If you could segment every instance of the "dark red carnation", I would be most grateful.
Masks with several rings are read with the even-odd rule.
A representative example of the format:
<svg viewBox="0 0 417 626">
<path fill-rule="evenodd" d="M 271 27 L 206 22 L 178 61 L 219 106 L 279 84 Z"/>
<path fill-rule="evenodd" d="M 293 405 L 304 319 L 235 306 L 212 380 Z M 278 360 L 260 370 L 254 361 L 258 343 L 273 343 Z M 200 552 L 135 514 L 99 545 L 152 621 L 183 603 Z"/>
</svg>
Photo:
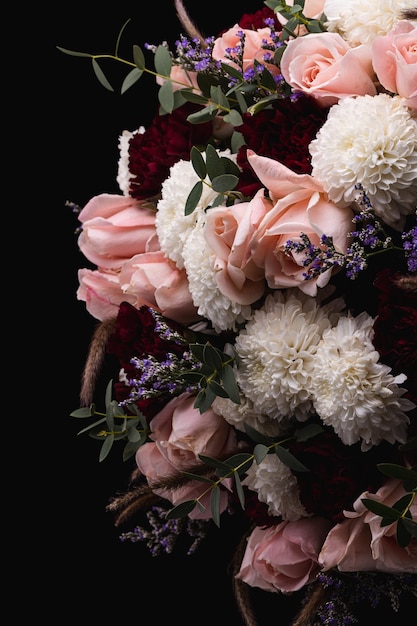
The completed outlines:
<svg viewBox="0 0 417 626">
<path fill-rule="evenodd" d="M 275 29 L 281 31 L 281 25 L 278 20 L 276 15 L 273 10 L 267 7 L 264 7 L 254 13 L 250 14 L 245 14 L 240 18 L 238 23 L 241 28 L 249 30 L 255 30 L 265 28 L 265 19 L 274 19 Z"/>
<path fill-rule="evenodd" d="M 184 345 L 163 339 L 155 329 L 155 320 L 147 306 L 137 309 L 124 301 L 120 306 L 114 331 L 109 339 L 106 347 L 108 353 L 117 358 L 121 368 L 125 370 L 127 377 L 134 378 L 137 372 L 131 362 L 132 357 L 142 358 L 152 355 L 159 361 L 164 360 L 168 352 L 181 356 L 184 351 Z M 145 400 L 141 400 L 136 404 L 144 414 L 151 417 L 163 407 L 166 402 L 166 398 L 154 398 Z M 131 388 L 122 383 L 118 382 L 114 384 L 115 399 L 119 402 L 127 399 Z M 172 330 L 179 330 L 179 326 L 169 320 L 169 325 Z"/>
<path fill-rule="evenodd" d="M 381 484 L 383 477 L 377 468 L 377 462 L 400 463 L 400 459 L 395 447 L 384 443 L 366 452 L 362 452 L 359 444 L 346 446 L 334 432 L 329 430 L 306 442 L 292 443 L 289 447 L 290 452 L 307 467 L 309 471 L 296 473 L 297 480 L 300 492 L 300 499 L 307 512 L 315 515 L 322 516 L 336 523 L 343 521 L 343 510 L 353 510 L 353 503 L 364 491 L 369 490 L 375 492 Z"/>
<path fill-rule="evenodd" d="M 263 110 L 253 116 L 246 114 L 242 125 L 235 129 L 243 135 L 246 145 L 241 148 L 238 154 L 238 163 L 242 170 L 238 190 L 248 196 L 252 196 L 261 185 L 247 162 L 246 152 L 249 148 L 259 155 L 269 157 L 282 163 L 297 174 L 312 174 L 311 159 L 308 147 L 327 118 L 328 108 L 319 107 L 313 98 L 301 97 L 294 101 L 288 98 L 278 100 L 272 108 Z"/>
<path fill-rule="evenodd" d="M 187 121 L 187 117 L 201 108 L 191 103 L 186 103 L 172 112 L 172 114 L 162 115 L 157 114 L 152 121 L 148 129 L 142 134 L 138 133 L 134 134 L 129 143 L 129 169 L 132 175 L 130 187 L 130 195 L 134 198 L 140 200 L 150 199 L 160 194 L 162 184 L 169 174 L 169 170 L 178 160 L 190 160 L 190 151 L 193 146 L 206 146 L 212 135 L 212 122 L 201 124 L 191 124 Z"/>
<path fill-rule="evenodd" d="M 409 391 L 408 397 L 417 403 L 417 277 L 408 277 L 397 274 L 387 267 L 377 275 L 374 284 L 378 291 L 378 298 L 377 315 L 374 325 L 375 334 L 373 343 L 380 355 L 382 361 L 392 368 L 393 374 L 405 373 L 408 379 L 404 385 Z"/>
</svg>

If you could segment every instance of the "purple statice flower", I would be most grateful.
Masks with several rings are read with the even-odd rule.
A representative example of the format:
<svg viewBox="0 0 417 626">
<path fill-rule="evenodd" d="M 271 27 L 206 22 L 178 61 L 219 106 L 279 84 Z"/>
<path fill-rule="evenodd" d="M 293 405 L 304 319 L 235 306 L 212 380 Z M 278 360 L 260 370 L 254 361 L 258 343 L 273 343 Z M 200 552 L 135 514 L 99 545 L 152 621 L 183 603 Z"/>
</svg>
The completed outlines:
<svg viewBox="0 0 417 626">
<path fill-rule="evenodd" d="M 136 526 L 133 531 L 122 533 L 119 538 L 123 542 L 129 541 L 133 543 L 145 542 L 152 556 L 158 556 L 164 553 L 171 555 L 181 535 L 193 540 L 188 548 L 187 555 L 193 555 L 207 534 L 208 520 L 194 520 L 190 518 L 181 518 L 166 520 L 166 510 L 158 506 L 153 506 L 146 514 L 148 527 Z"/>
</svg>

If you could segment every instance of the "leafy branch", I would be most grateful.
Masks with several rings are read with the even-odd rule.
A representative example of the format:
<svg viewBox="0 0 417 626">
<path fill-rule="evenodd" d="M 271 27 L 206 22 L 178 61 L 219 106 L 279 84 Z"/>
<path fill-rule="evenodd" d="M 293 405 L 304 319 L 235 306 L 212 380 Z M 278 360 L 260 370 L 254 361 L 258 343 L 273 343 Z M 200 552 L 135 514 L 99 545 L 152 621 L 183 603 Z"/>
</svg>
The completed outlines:
<svg viewBox="0 0 417 626">
<path fill-rule="evenodd" d="M 113 381 L 111 380 L 107 386 L 105 394 L 105 401 L 106 413 L 98 412 L 94 403 L 87 407 L 83 407 L 74 411 L 69 415 L 72 417 L 83 419 L 99 416 L 98 420 L 79 431 L 78 435 L 82 434 L 87 432 L 92 438 L 103 442 L 99 454 L 99 462 L 103 461 L 109 454 L 115 441 L 123 439 L 127 439 L 127 443 L 123 452 L 123 460 L 125 461 L 132 457 L 140 446 L 148 440 L 148 436 L 150 432 L 145 416 L 138 410 L 137 406 L 133 404 L 129 407 L 135 415 L 128 415 L 112 397 L 112 391 Z"/>
</svg>

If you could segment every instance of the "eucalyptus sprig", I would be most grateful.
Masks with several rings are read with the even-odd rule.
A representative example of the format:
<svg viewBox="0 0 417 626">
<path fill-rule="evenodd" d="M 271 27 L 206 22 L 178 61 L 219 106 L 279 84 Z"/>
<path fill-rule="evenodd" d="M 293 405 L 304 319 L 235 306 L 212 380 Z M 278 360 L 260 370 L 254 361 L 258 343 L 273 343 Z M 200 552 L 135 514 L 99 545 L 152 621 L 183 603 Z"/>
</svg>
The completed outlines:
<svg viewBox="0 0 417 626">
<path fill-rule="evenodd" d="M 232 365 L 234 358 L 207 342 L 205 344 L 195 343 L 189 346 L 190 350 L 197 361 L 201 364 L 197 370 L 180 372 L 180 376 L 186 381 L 200 388 L 195 400 L 194 407 L 199 409 L 200 413 L 204 413 L 212 404 L 216 397 L 228 398 L 238 405 L 240 402 L 240 396 Z"/>
<path fill-rule="evenodd" d="M 187 198 L 184 211 L 185 215 L 189 215 L 195 210 L 202 196 L 204 185 L 211 187 L 218 194 L 209 207 L 213 207 L 225 204 L 228 206 L 232 204 L 237 200 L 241 201 L 245 199 L 242 193 L 234 190 L 239 180 L 240 171 L 237 165 L 230 159 L 225 156 L 220 156 L 214 147 L 209 143 L 205 151 L 206 157 L 205 161 L 199 149 L 193 146 L 190 153 L 190 159 L 194 170 L 199 178 L 191 190 Z"/>
<path fill-rule="evenodd" d="M 106 409 L 105 413 L 97 411 L 96 407 L 94 403 L 87 407 L 82 407 L 71 412 L 70 416 L 81 419 L 85 419 L 98 416 L 100 418 L 78 432 L 78 435 L 88 433 L 90 437 L 103 442 L 100 450 L 99 457 L 100 462 L 107 458 L 115 441 L 127 439 L 127 443 L 123 451 L 123 460 L 125 461 L 134 456 L 138 448 L 145 443 L 148 439 L 150 432 L 145 416 L 141 413 L 135 404 L 129 405 L 133 415 L 126 413 L 123 409 L 112 397 L 113 382 L 111 379 L 107 386 L 105 394 L 105 405 Z"/>
</svg>

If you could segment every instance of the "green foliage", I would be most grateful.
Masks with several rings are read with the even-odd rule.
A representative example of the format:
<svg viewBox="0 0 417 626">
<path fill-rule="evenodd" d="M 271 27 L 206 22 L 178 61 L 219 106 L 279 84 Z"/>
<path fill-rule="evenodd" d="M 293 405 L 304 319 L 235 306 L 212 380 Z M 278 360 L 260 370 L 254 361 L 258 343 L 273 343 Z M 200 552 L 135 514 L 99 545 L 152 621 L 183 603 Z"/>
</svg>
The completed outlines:
<svg viewBox="0 0 417 626">
<path fill-rule="evenodd" d="M 239 404 L 240 400 L 239 390 L 237 385 L 232 366 L 233 358 L 215 347 L 208 342 L 204 344 L 194 343 L 189 345 L 191 352 L 196 360 L 201 364 L 199 369 L 192 372 L 182 372 L 185 379 L 191 382 L 198 382 L 200 389 L 196 397 L 194 407 L 199 409 L 200 413 L 204 413 L 210 407 L 217 396 L 231 399 L 234 403 Z"/>
<path fill-rule="evenodd" d="M 106 413 L 101 413 L 96 410 L 95 404 L 91 404 L 90 407 L 84 407 L 74 410 L 69 416 L 81 419 L 93 418 L 98 416 L 99 418 L 78 432 L 78 435 L 88 433 L 90 437 L 102 442 L 99 457 L 100 462 L 107 458 L 115 442 L 121 440 L 127 441 L 123 451 L 123 460 L 125 461 L 134 456 L 138 448 L 147 441 L 150 431 L 145 417 L 137 408 L 135 404 L 129 407 L 134 415 L 126 413 L 112 397 L 113 382 L 111 379 L 106 387 L 105 398 Z"/>
<path fill-rule="evenodd" d="M 220 156 L 213 145 L 208 144 L 205 152 L 206 156 L 205 161 L 199 149 L 193 146 L 190 152 L 190 159 L 194 169 L 200 180 L 194 185 L 187 198 L 185 206 L 185 215 L 189 215 L 195 210 L 199 203 L 203 192 L 203 185 L 208 185 L 218 194 L 211 205 L 211 207 L 222 205 L 224 203 L 228 206 L 234 203 L 236 199 L 243 199 L 242 194 L 234 190 L 239 180 L 240 171 L 236 164 L 230 159 L 224 156 Z"/>
<path fill-rule="evenodd" d="M 394 464 L 383 463 L 377 466 L 381 473 L 391 478 L 402 480 L 404 489 L 407 493 L 391 506 L 386 505 L 370 498 L 364 498 L 361 500 L 367 509 L 373 513 L 381 517 L 381 528 L 396 523 L 396 539 L 399 546 L 405 548 L 411 542 L 412 538 L 417 538 L 417 523 L 413 521 L 410 509 L 417 495 L 417 466 L 410 468 Z"/>
</svg>

